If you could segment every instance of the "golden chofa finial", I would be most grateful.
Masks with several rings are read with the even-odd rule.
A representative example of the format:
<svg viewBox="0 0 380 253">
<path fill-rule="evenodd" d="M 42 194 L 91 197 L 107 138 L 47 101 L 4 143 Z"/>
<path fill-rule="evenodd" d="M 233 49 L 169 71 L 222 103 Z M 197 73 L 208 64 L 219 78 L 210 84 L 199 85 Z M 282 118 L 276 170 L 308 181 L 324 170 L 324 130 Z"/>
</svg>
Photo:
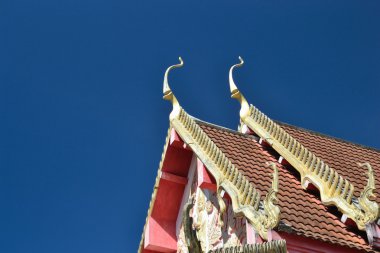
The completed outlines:
<svg viewBox="0 0 380 253">
<path fill-rule="evenodd" d="M 168 77 L 169 73 L 172 69 L 181 67 L 184 65 L 183 61 L 181 57 L 179 57 L 179 59 L 180 63 L 178 64 L 173 65 L 167 68 L 167 69 L 164 76 L 163 89 L 163 99 L 171 101 L 173 105 L 173 109 L 170 115 L 170 120 L 177 116 L 179 114 L 180 110 L 180 106 L 169 85 L 168 81 Z"/>
<path fill-rule="evenodd" d="M 365 213 L 365 217 L 363 223 L 367 223 L 369 221 L 373 221 L 378 219 L 379 215 L 379 205 L 375 202 L 370 200 L 371 196 L 372 198 L 376 197 L 374 193 L 372 192 L 376 189 L 375 182 L 375 178 L 373 170 L 371 165 L 367 162 L 363 163 L 357 163 L 358 166 L 363 168 L 367 168 L 368 170 L 367 174 L 368 178 L 367 184 L 361 193 L 359 199 L 359 204 L 361 208 L 364 212 Z"/>
<path fill-rule="evenodd" d="M 230 68 L 229 75 L 229 83 L 230 87 L 231 97 L 236 99 L 240 102 L 241 106 L 240 113 L 240 117 L 243 118 L 247 117 L 249 114 L 249 105 L 247 101 L 237 87 L 233 79 L 233 70 L 238 67 L 241 67 L 244 63 L 243 59 L 239 56 L 240 63 L 234 65 Z"/>
</svg>

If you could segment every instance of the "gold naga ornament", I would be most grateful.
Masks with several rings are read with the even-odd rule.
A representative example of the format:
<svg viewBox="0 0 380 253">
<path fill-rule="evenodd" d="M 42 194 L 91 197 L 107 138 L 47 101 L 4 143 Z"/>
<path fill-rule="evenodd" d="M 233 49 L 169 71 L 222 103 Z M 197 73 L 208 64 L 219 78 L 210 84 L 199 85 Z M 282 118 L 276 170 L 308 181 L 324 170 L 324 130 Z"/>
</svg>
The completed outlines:
<svg viewBox="0 0 380 253">
<path fill-rule="evenodd" d="M 169 117 L 171 126 L 173 127 L 185 143 L 189 146 L 210 172 L 216 181 L 217 187 L 217 196 L 220 209 L 220 216 L 225 212 L 226 206 L 222 197 L 224 191 L 228 193 L 231 198 L 232 205 L 234 213 L 238 215 L 244 215 L 261 237 L 267 240 L 269 231 L 278 225 L 279 221 L 280 209 L 275 203 L 278 190 L 278 171 L 274 163 L 269 164 L 274 171 L 273 174 L 272 186 L 264 200 L 263 205 L 263 210 L 259 210 L 260 201 L 261 197 L 259 192 L 226 156 L 208 136 L 190 115 L 189 116 L 180 105 L 177 99 L 170 88 L 168 81 L 169 72 L 175 68 L 183 67 L 183 59 L 179 58 L 180 63 L 169 67 L 165 73 L 163 85 L 163 98 L 171 102 L 173 107 Z"/>
<path fill-rule="evenodd" d="M 229 81 L 231 97 L 238 100 L 241 104 L 240 115 L 241 122 L 247 126 L 263 139 L 300 173 L 302 186 L 306 189 L 308 184 L 311 183 L 319 190 L 322 203 L 326 205 L 334 205 L 347 217 L 353 220 L 357 225 L 360 230 L 365 230 L 366 225 L 376 221 L 379 216 L 379 205 L 375 202 L 370 200 L 370 197 L 374 197 L 373 191 L 375 188 L 374 174 L 370 163 L 357 164 L 361 167 L 366 167 L 368 170 L 368 181 L 358 200 L 358 204 L 354 204 L 352 200 L 354 191 L 354 185 L 344 178 L 336 171 L 291 136 L 276 123 L 260 111 L 254 106 L 249 104 L 237 87 L 233 79 L 233 69 L 240 67 L 244 64 L 243 58 L 239 57 L 240 63 L 234 65 L 230 68 L 229 75 Z"/>
</svg>

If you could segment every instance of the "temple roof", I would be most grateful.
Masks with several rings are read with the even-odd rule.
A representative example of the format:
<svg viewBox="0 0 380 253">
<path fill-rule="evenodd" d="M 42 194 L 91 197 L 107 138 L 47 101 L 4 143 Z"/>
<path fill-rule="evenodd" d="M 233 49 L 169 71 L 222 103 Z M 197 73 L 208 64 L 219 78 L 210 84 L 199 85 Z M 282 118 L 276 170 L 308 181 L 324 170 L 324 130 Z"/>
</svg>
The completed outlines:
<svg viewBox="0 0 380 253">
<path fill-rule="evenodd" d="M 365 232 L 349 227 L 340 221 L 340 214 L 335 207 L 328 207 L 321 202 L 318 192 L 304 190 L 300 183 L 299 173 L 289 165 L 280 164 L 278 160 L 280 155 L 269 146 L 259 144 L 259 138 L 253 135 L 246 135 L 218 126 L 197 120 L 197 122 L 206 133 L 213 141 L 244 175 L 265 195 L 266 191 L 271 185 L 270 168 L 263 166 L 267 161 L 275 162 L 279 170 L 279 183 L 278 202 L 281 212 L 281 219 L 280 224 L 276 230 L 283 231 L 334 244 L 364 250 L 370 252 L 377 252 L 367 243 Z M 360 190 L 364 188 L 367 180 L 365 168 L 358 167 L 356 163 L 364 160 L 372 165 L 375 175 L 380 175 L 380 151 L 296 127 L 281 123 L 281 127 L 317 155 L 333 166 L 336 171 L 351 180 L 357 190 L 354 195 L 359 196 Z M 376 181 L 377 189 L 375 193 L 379 193 L 379 182 Z"/>
<path fill-rule="evenodd" d="M 268 233 L 271 229 L 329 243 L 368 252 L 377 252 L 379 235 L 374 235 L 374 228 L 378 232 L 379 205 L 372 192 L 380 194 L 380 183 L 375 176 L 380 174 L 380 151 L 272 120 L 247 101 L 234 83 L 232 73 L 234 69 L 243 65 L 243 60 L 239 57 L 241 63 L 231 66 L 229 77 L 231 96 L 239 101 L 241 105 L 240 113 L 241 129 L 245 134 L 195 119 L 184 111 L 168 84 L 168 75 L 171 69 L 182 67 L 184 63 L 180 57 L 180 63 L 169 67 L 165 73 L 163 90 L 164 98 L 172 103 L 173 107 L 169 117 L 170 127 L 150 205 L 147 219 L 151 214 L 156 195 L 165 154 L 172 130 L 182 139 L 183 147 L 193 151 L 215 180 L 221 212 L 226 208 L 221 199 L 225 191 L 231 199 L 234 213 L 245 216 L 254 229 L 263 239 L 268 240 Z M 144 237 L 144 233 L 140 245 L 141 250 Z M 376 248 L 370 245 L 376 241 Z"/>
</svg>

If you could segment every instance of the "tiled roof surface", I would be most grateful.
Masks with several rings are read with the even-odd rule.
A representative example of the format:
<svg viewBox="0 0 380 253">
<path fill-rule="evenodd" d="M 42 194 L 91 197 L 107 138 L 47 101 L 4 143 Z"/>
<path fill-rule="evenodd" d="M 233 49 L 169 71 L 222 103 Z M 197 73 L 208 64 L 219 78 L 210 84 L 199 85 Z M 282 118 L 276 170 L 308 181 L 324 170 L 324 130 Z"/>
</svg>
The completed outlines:
<svg viewBox="0 0 380 253">
<path fill-rule="evenodd" d="M 270 148 L 264 147 L 258 143 L 256 138 L 204 123 L 197 122 L 207 134 L 225 154 L 265 196 L 266 190 L 270 188 L 272 177 L 272 170 L 264 165 L 268 161 L 275 162 L 279 170 L 279 191 L 278 196 L 281 213 L 281 224 L 285 224 L 290 232 L 314 239 L 371 252 L 376 252 L 367 244 L 365 234 L 357 231 L 352 231 L 345 225 L 325 206 L 319 200 L 319 194 L 309 193 L 302 188 L 297 172 L 278 163 L 278 154 Z M 365 169 L 357 167 L 356 162 L 370 162 L 375 170 L 376 175 L 380 175 L 380 152 L 375 150 L 314 133 L 295 127 L 284 125 L 285 130 L 304 145 L 323 159 L 340 173 L 350 179 L 360 191 L 366 184 Z"/>
</svg>

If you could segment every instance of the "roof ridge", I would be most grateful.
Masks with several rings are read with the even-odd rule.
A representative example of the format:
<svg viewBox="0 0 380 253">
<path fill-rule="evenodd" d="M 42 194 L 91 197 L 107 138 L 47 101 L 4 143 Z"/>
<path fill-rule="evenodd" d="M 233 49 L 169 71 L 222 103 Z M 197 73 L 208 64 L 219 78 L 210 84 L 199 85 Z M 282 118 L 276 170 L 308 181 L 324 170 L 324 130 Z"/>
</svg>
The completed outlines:
<svg viewBox="0 0 380 253">
<path fill-rule="evenodd" d="M 191 148 L 193 152 L 204 164 L 215 179 L 217 186 L 217 195 L 221 214 L 225 211 L 226 206 L 222 198 L 222 191 L 226 191 L 231 198 L 234 212 L 244 214 L 247 219 L 258 232 L 262 238 L 268 239 L 268 231 L 276 227 L 280 219 L 279 217 L 280 211 L 279 207 L 273 203 L 277 200 L 278 184 L 278 169 L 273 162 L 270 166 L 274 169 L 272 184 L 271 188 L 262 203 L 259 193 L 254 186 L 243 173 L 242 174 L 231 161 L 203 130 L 197 123 L 180 105 L 177 99 L 169 86 L 168 79 L 169 72 L 173 69 L 183 66 L 183 61 L 179 57 L 180 63 L 169 67 L 165 72 L 163 88 L 163 98 L 171 102 L 173 107 L 169 117 L 171 125 L 186 144 Z M 261 202 L 265 209 L 259 209 Z"/>
<path fill-rule="evenodd" d="M 293 137 L 278 124 L 273 121 L 252 104 L 249 113 L 246 117 L 242 118 L 243 122 L 256 132 L 259 136 L 265 140 L 299 172 L 301 176 L 301 183 L 305 189 L 310 182 L 319 189 L 322 202 L 326 205 L 333 204 L 339 208 L 342 213 L 354 221 L 360 230 L 364 230 L 366 224 L 376 220 L 378 215 L 378 205 L 368 199 L 374 187 L 372 169 L 369 167 L 369 179 L 365 190 L 366 194 L 361 195 L 359 202 L 360 207 L 353 204 L 352 200 L 354 189 L 354 185 L 332 168 L 326 163 Z"/>
<path fill-rule="evenodd" d="M 183 141 L 189 145 L 193 151 L 204 164 L 215 179 L 217 184 L 217 189 L 218 193 L 224 189 L 232 199 L 232 206 L 235 213 L 242 213 L 252 225 L 262 238 L 267 239 L 267 232 L 278 225 L 280 211 L 278 206 L 274 204 L 278 189 L 278 170 L 274 163 L 270 165 L 274 171 L 273 175 L 272 186 L 262 202 L 259 193 L 254 186 L 243 173 L 241 173 L 238 169 L 224 153 L 203 130 L 197 123 L 195 119 L 186 113 L 184 109 L 180 107 L 180 109 L 175 116 L 170 118 L 171 124 Z M 225 208 L 222 201 L 218 201 L 221 205 L 221 214 Z M 259 203 L 263 204 L 264 209 L 259 209 Z M 217 198 L 221 198 L 219 193 Z"/>
<path fill-rule="evenodd" d="M 311 182 L 319 191 L 322 203 L 326 205 L 335 205 L 343 214 L 342 220 L 349 218 L 356 223 L 357 227 L 361 230 L 365 230 L 367 224 L 373 223 L 379 217 L 379 205 L 370 199 L 375 189 L 374 176 L 372 168 L 369 163 L 357 164 L 361 167 L 368 167 L 368 178 L 367 185 L 361 193 L 356 205 L 352 200 L 355 186 L 293 137 L 278 124 L 271 119 L 254 106 L 249 104 L 234 82 L 232 73 L 234 68 L 243 66 L 243 60 L 239 57 L 241 63 L 231 66 L 229 73 L 229 81 L 231 97 L 239 101 L 240 105 L 239 115 L 242 123 L 246 125 L 273 148 L 276 151 L 300 173 L 301 184 L 305 190 Z"/>
</svg>

